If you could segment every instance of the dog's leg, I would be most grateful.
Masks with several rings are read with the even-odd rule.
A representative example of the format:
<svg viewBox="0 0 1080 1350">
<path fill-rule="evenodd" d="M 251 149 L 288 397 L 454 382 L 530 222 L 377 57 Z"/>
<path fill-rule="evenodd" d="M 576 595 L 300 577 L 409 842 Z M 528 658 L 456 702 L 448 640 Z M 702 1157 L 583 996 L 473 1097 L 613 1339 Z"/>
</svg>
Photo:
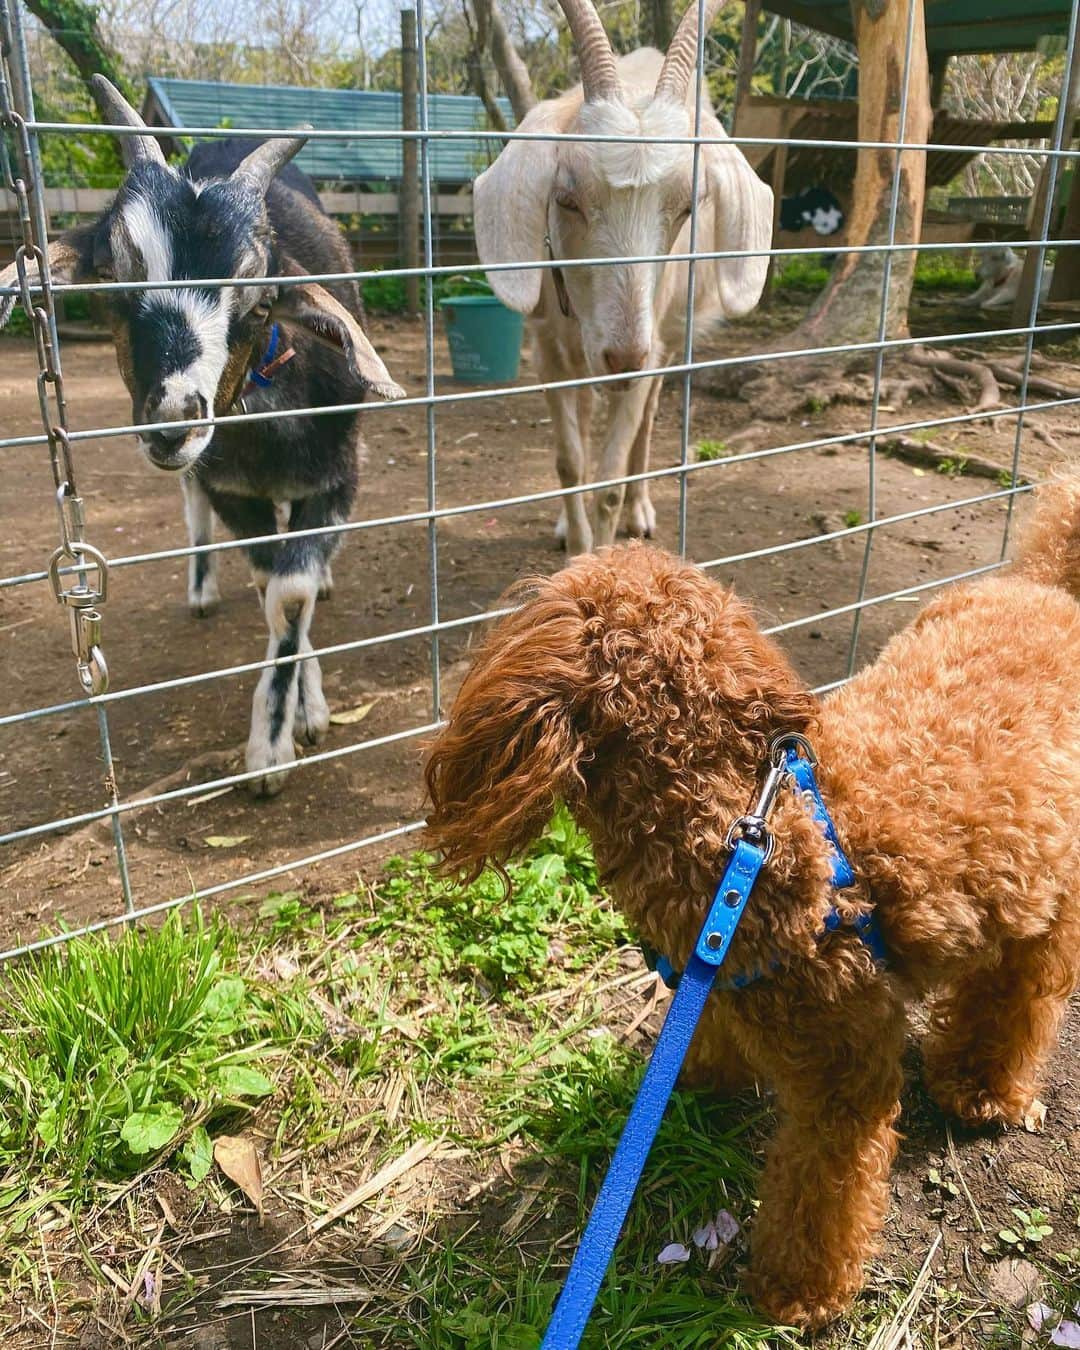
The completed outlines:
<svg viewBox="0 0 1080 1350">
<path fill-rule="evenodd" d="M 769 1151 L 760 1189 L 760 1208 L 752 1233 L 751 1291 L 759 1305 L 775 1320 L 816 1329 L 842 1312 L 862 1285 L 864 1262 L 873 1254 L 889 1205 L 889 1172 L 896 1148 L 903 1041 L 903 1008 L 883 979 L 874 976 L 843 1004 L 811 1005 L 767 991 L 740 995 L 754 1011 L 754 1029 L 745 1046 L 755 1061 L 759 1059 L 778 1091 L 781 1125 Z M 734 1014 L 741 1041 L 744 1012 L 737 1004 Z"/>
<path fill-rule="evenodd" d="M 706 1091 L 722 1097 L 734 1096 L 753 1087 L 757 1077 L 733 1039 L 729 1023 L 719 999 L 713 998 L 706 1005 L 684 1062 L 680 1077 L 680 1087 Z"/>
<path fill-rule="evenodd" d="M 937 1001 L 932 1009 L 931 1028 L 923 1049 L 927 1087 L 943 1110 L 973 1125 L 995 1121 L 1020 1125 L 1036 1100 L 1042 1072 L 1055 1043 L 1065 1003 L 1080 977 L 1076 947 L 1057 929 L 1048 936 L 1005 944 L 999 964 L 974 972 Z"/>
</svg>

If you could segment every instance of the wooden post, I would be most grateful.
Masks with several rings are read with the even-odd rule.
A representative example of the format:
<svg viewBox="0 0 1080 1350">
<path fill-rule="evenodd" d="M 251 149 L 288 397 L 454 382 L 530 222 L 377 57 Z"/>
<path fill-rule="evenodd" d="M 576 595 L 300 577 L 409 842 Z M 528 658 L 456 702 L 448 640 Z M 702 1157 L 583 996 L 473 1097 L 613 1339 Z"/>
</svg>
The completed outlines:
<svg viewBox="0 0 1080 1350">
<path fill-rule="evenodd" d="M 925 146 L 931 130 L 928 63 L 923 0 L 853 0 L 852 8 L 859 59 L 858 140 L 863 141 L 898 141 L 907 23 L 915 11 L 904 141 Z M 835 345 L 872 340 L 878 329 L 885 256 L 877 252 L 858 254 L 841 252 L 829 283 L 790 340 L 807 346 Z M 858 150 L 851 208 L 847 222 L 847 245 L 885 245 L 888 241 L 894 162 L 893 152 L 866 148 Z M 900 152 L 895 242 L 919 244 L 925 196 L 926 151 L 913 149 Z M 914 252 L 897 252 L 893 259 L 886 320 L 887 336 L 901 336 L 907 333 L 907 312 L 915 264 Z"/>
<path fill-rule="evenodd" d="M 750 95 L 752 78 L 757 50 L 757 38 L 758 22 L 761 10 L 761 0 L 746 0 L 740 44 L 733 115 L 732 134 L 738 134 L 741 108 Z"/>
<path fill-rule="evenodd" d="M 399 218 L 402 264 L 406 269 L 420 266 L 420 208 L 417 140 L 410 138 L 402 142 L 402 173 L 399 198 Z M 412 9 L 401 9 L 401 121 L 403 131 L 418 130 L 417 85 L 417 41 L 416 12 Z M 418 276 L 405 277 L 405 308 L 410 315 L 417 315 L 420 308 L 420 280 Z"/>
<path fill-rule="evenodd" d="M 1032 246 L 1027 250 L 1020 284 L 1011 314 L 1012 326 L 1025 326 L 1029 322 L 1032 300 L 1041 281 L 1042 266 L 1045 259 L 1044 251 Z M 1062 139 L 1062 149 L 1071 145 L 1080 99 L 1080 39 L 1074 46 L 1071 66 L 1062 84 L 1066 99 L 1065 116 Z M 1052 160 L 1048 155 L 1042 167 L 1028 218 L 1028 230 L 1040 232 L 1045 214 L 1050 185 Z M 1059 290 L 1056 273 L 1054 291 Z M 1029 233 L 1028 238 L 1035 238 L 1034 233 Z M 1060 285 L 1065 286 L 1066 277 Z"/>
<path fill-rule="evenodd" d="M 947 53 L 933 53 L 930 58 L 930 102 L 932 111 L 937 112 L 942 108 L 946 84 L 949 57 Z"/>
</svg>

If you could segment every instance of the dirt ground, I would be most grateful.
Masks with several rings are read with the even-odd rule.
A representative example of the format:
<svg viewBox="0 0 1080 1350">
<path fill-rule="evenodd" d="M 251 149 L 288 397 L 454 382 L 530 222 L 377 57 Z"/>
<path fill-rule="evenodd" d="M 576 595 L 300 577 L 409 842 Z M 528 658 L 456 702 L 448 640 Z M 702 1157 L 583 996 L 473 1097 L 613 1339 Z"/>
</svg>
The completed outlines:
<svg viewBox="0 0 1080 1350">
<path fill-rule="evenodd" d="M 386 830 L 419 817 L 418 742 L 405 742 L 298 769 L 273 801 L 255 802 L 241 787 L 203 802 L 198 796 L 124 816 L 124 829 L 136 905 L 155 904 Z M 688 478 L 688 553 L 701 562 L 818 534 L 867 518 L 867 450 L 852 446 L 736 463 L 716 462 Z M 185 608 L 185 560 L 113 569 L 102 637 L 114 691 L 262 659 L 266 636 L 241 552 L 221 555 L 222 608 L 209 620 L 192 619 Z M 246 674 L 118 701 L 107 709 L 121 800 L 240 770 L 255 675 Z M 551 429 L 541 395 L 528 394 L 437 409 L 438 504 L 460 504 L 555 487 Z M 431 621 L 427 527 L 422 524 L 363 530 L 346 537 L 334 567 L 337 591 L 317 612 L 313 636 L 320 647 L 421 626 Z M 0 922 L 3 943 L 31 938 L 58 919 L 72 925 L 118 913 L 121 899 L 107 823 L 52 835 L 8 845 L 0 876 L 7 900 Z M 85 708 L 0 729 L 0 819 L 5 829 L 37 825 L 105 805 L 96 713 Z M 437 532 L 440 619 L 461 619 L 489 608 L 514 578 L 562 563 L 552 533 L 555 505 L 544 502 L 440 520 Z M 129 437 L 79 443 L 76 451 L 89 540 L 113 558 L 186 543 L 177 480 L 147 465 Z M 330 656 L 322 661 L 327 697 L 338 712 L 374 702 L 363 722 L 333 726 L 325 750 L 422 725 L 432 718 L 430 640 L 422 636 Z M 0 591 L 0 716 L 79 698 L 65 617 L 39 582 Z M 867 594 L 890 592 L 994 561 L 1000 554 L 1005 507 L 996 502 L 927 517 L 876 532 Z M 776 624 L 795 620 L 855 600 L 864 543 L 858 537 L 717 569 Z M 387 406 L 365 417 L 367 457 L 355 517 L 376 518 L 426 507 L 425 411 Z M 44 447 L 5 450 L 0 502 L 0 576 L 42 569 L 57 541 L 52 483 Z M 868 409 L 845 405 L 754 426 L 748 405 L 699 393 L 693 403 L 692 440 L 736 440 L 739 450 L 798 442 L 867 425 Z M 73 426 L 124 425 L 131 411 L 108 344 L 69 344 L 64 355 Z M 880 458 L 877 511 L 889 515 L 995 490 L 987 478 L 954 477 Z M 15 435 L 38 432 L 32 345 L 13 339 L 0 346 L 0 428 Z M 845 675 L 852 617 L 842 616 L 782 636 L 800 671 L 816 686 Z M 423 389 L 423 329 L 401 320 L 374 321 L 374 334 L 392 372 L 411 392 Z M 1010 463 L 1014 423 L 1006 419 L 935 434 L 958 451 Z M 863 620 L 859 660 L 868 659 L 916 607 L 907 597 L 868 609 Z M 680 388 L 670 381 L 663 394 L 654 445 L 654 467 L 678 463 Z M 707 356 L 751 349 L 792 322 L 782 306 L 700 351 Z M 289 873 L 274 884 L 332 888 L 348 881 L 371 854 L 347 854 L 319 868 Z M 660 543 L 677 539 L 678 487 L 669 478 L 653 484 Z M 445 703 L 475 628 L 443 634 L 439 646 Z M 1035 474 L 1056 456 L 1029 435 L 1022 464 Z M 441 332 L 436 351 L 438 393 L 454 390 Z M 932 417 L 957 412 L 956 402 L 922 399 L 910 415 Z M 1072 445 L 1068 409 L 1045 419 L 1063 446 Z M 226 849 L 205 843 L 220 836 L 242 841 Z"/>
<path fill-rule="evenodd" d="M 149 906 L 416 820 L 422 810 L 416 739 L 296 770 L 278 798 L 258 803 L 241 789 L 126 815 L 125 835 L 136 903 Z M 1076 1195 L 1080 1185 L 1080 1017 L 1074 1005 L 1048 1097 L 1050 1133 L 955 1137 L 969 1193 L 927 1190 L 928 1168 L 947 1166 L 952 1139 L 919 1088 L 909 1089 L 883 1278 L 909 1279 L 935 1233 L 946 1233 L 938 1278 L 984 1296 L 993 1272 L 979 1252 L 980 1227 L 994 1233 L 1010 1221 L 1010 1205 L 1041 1206 L 1052 1214 L 1063 1248 L 1080 1243 Z M 742 463 L 720 460 L 689 477 L 688 554 L 701 562 L 843 528 L 867 516 L 866 447 L 844 447 Z M 241 554 L 222 555 L 220 612 L 200 622 L 187 614 L 184 560 L 114 570 L 102 633 L 115 690 L 258 660 L 265 649 L 264 627 Z M 108 710 L 121 798 L 239 770 L 255 676 L 243 675 L 119 701 Z M 438 504 L 458 504 L 554 487 L 552 435 L 543 399 L 532 394 L 437 409 Z M 59 921 L 74 925 L 117 914 L 122 902 L 108 833 L 100 825 L 8 845 L 0 867 L 2 945 L 30 939 Z M 337 591 L 315 616 L 317 647 L 423 626 L 432 619 L 427 528 L 412 525 L 362 530 L 347 537 L 334 567 Z M 0 728 L 0 828 L 21 828 L 102 806 L 104 789 L 95 713 L 85 709 Z M 459 516 L 438 524 L 439 617 L 445 621 L 482 612 L 515 577 L 560 566 L 551 502 Z M 115 558 L 185 543 L 178 484 L 146 464 L 129 439 L 113 437 L 77 446 L 90 541 Z M 424 636 L 330 656 L 322 662 L 327 696 L 337 712 L 374 704 L 362 721 L 332 726 L 328 749 L 422 725 L 432 719 L 430 643 Z M 996 561 L 1001 551 L 1006 507 L 999 500 L 898 524 L 875 534 L 867 594 L 888 593 Z M 0 590 L 0 716 L 78 698 L 66 622 L 43 582 Z M 787 623 L 855 600 L 863 555 L 862 537 L 718 568 L 770 623 Z M 360 520 L 425 508 L 425 412 L 390 406 L 366 416 L 367 459 L 355 515 Z M 44 448 L 5 450 L 0 508 L 0 576 L 42 569 L 57 541 L 51 477 Z M 748 404 L 694 393 L 692 441 L 737 439 L 740 452 L 866 427 L 867 408 L 842 406 L 815 412 L 810 388 L 807 408 L 798 418 L 754 424 Z M 65 351 L 66 385 L 75 427 L 127 423 L 131 410 L 108 345 L 79 344 Z M 994 481 L 878 459 L 878 512 L 888 516 L 995 490 Z M 818 686 L 846 675 L 851 615 L 797 627 L 780 638 L 807 680 Z M 38 432 L 34 352 L 27 341 L 0 344 L 0 435 Z M 372 332 L 394 376 L 413 393 L 423 389 L 423 329 L 402 320 L 375 320 Z M 281 875 L 277 888 L 301 885 L 317 896 L 346 886 L 387 850 L 370 850 Z M 1011 460 L 1015 424 L 1002 420 L 935 433 L 936 441 L 1002 464 Z M 910 596 L 865 611 L 858 660 L 868 660 L 917 607 Z M 792 324 L 792 312 L 780 306 L 701 350 L 704 356 L 749 350 Z M 678 462 L 680 389 L 669 383 L 661 401 L 652 461 L 657 467 Z M 445 700 L 460 678 L 472 630 L 448 632 L 439 643 Z M 653 485 L 661 543 L 677 541 L 678 487 L 672 478 Z M 1080 431 L 1065 408 L 1042 419 L 1065 449 L 1080 454 Z M 1029 435 L 1021 470 L 1037 477 L 1060 457 Z M 977 1314 L 942 1345 L 981 1346 L 988 1342 Z M 950 416 L 958 404 L 946 398 L 917 401 L 912 417 Z M 436 350 L 438 393 L 454 390 L 442 334 Z M 227 892 L 229 903 L 266 894 L 269 882 Z M 935 311 L 921 321 L 948 323 Z"/>
</svg>

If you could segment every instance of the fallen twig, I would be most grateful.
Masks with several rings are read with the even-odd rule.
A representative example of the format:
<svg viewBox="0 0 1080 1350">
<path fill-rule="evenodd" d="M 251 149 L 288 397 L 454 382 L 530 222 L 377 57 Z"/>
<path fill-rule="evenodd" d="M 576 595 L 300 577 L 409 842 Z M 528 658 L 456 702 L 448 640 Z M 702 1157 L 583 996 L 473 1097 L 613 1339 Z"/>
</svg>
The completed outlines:
<svg viewBox="0 0 1080 1350">
<path fill-rule="evenodd" d="M 334 1223 L 377 1194 L 427 1158 L 444 1142 L 445 1134 L 435 1140 L 420 1140 L 381 1169 L 372 1177 L 357 1187 L 323 1215 L 309 1224 L 309 1231 L 312 1236 Z"/>
<path fill-rule="evenodd" d="M 940 1232 L 935 1238 L 911 1289 L 890 1323 L 879 1328 L 867 1350 L 899 1350 L 906 1340 L 912 1321 L 931 1278 L 930 1266 L 942 1239 Z"/>
</svg>

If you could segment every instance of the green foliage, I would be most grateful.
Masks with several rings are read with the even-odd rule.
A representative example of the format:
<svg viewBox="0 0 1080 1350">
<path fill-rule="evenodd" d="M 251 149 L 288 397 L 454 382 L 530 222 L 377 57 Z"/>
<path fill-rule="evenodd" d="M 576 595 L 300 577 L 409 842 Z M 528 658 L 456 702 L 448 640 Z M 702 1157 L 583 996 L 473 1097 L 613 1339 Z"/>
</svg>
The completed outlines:
<svg viewBox="0 0 1080 1350">
<path fill-rule="evenodd" d="M 367 310 L 374 313 L 399 313 L 404 311 L 406 300 L 404 279 L 398 276 L 381 277 L 377 275 L 365 279 L 361 284 L 362 299 Z"/>
<path fill-rule="evenodd" d="M 958 251 L 936 252 L 923 250 L 918 255 L 914 277 L 913 288 L 916 292 L 970 292 L 975 286 L 975 275 L 964 254 Z"/>
<path fill-rule="evenodd" d="M 967 462 L 966 457 L 959 456 L 955 458 L 947 457 L 939 461 L 936 467 L 938 473 L 951 478 L 956 478 L 962 476 L 966 470 Z"/>
<path fill-rule="evenodd" d="M 1053 1229 L 1048 1220 L 1048 1216 L 1039 1209 L 1033 1209 L 1029 1212 L 1013 1206 L 1012 1211 L 1018 1222 L 1015 1227 L 1002 1230 L 997 1234 L 1002 1243 L 1018 1251 L 1024 1251 L 1028 1246 L 1040 1244 L 1045 1238 L 1053 1233 Z"/>
<path fill-rule="evenodd" d="M 847 528 L 854 528 L 858 526 L 862 523 L 862 517 L 860 511 L 856 509 L 849 509 L 844 514 L 844 523 Z"/>
<path fill-rule="evenodd" d="M 776 291 L 802 294 L 816 294 L 827 284 L 831 271 L 822 263 L 820 254 L 808 252 L 801 255 L 788 257 L 782 260 L 773 275 L 772 286 Z"/>
<path fill-rule="evenodd" d="M 587 928 L 594 942 L 610 945 L 627 939 L 625 924 L 601 898 L 589 842 L 563 807 L 526 860 L 508 866 L 509 895 L 497 873 L 489 870 L 467 888 L 435 875 L 435 859 L 425 852 L 391 860 L 375 893 L 379 903 L 376 916 L 367 931 L 373 941 L 390 934 L 431 978 L 467 971 L 483 979 L 492 989 L 532 987 L 545 972 L 550 939 L 578 928 Z"/>
<path fill-rule="evenodd" d="M 123 1178 L 183 1142 L 184 1121 L 240 1107 L 273 1091 L 271 1081 L 252 1062 L 261 1055 L 262 1011 L 247 979 L 227 971 L 235 959 L 235 939 L 221 923 L 206 923 L 197 909 L 186 923 L 175 913 L 158 929 L 80 938 L 31 958 L 11 971 L 0 1005 L 0 1090 L 0 1162 L 14 1165 L 32 1159 L 43 1174 L 55 1177 L 67 1195 L 77 1200 L 97 1178 Z M 204 1160 L 193 1138 L 184 1145 L 193 1175 Z"/>
<path fill-rule="evenodd" d="M 695 457 L 698 462 L 706 462 L 726 458 L 732 454 L 731 449 L 724 440 L 703 440 L 695 446 Z"/>
</svg>

